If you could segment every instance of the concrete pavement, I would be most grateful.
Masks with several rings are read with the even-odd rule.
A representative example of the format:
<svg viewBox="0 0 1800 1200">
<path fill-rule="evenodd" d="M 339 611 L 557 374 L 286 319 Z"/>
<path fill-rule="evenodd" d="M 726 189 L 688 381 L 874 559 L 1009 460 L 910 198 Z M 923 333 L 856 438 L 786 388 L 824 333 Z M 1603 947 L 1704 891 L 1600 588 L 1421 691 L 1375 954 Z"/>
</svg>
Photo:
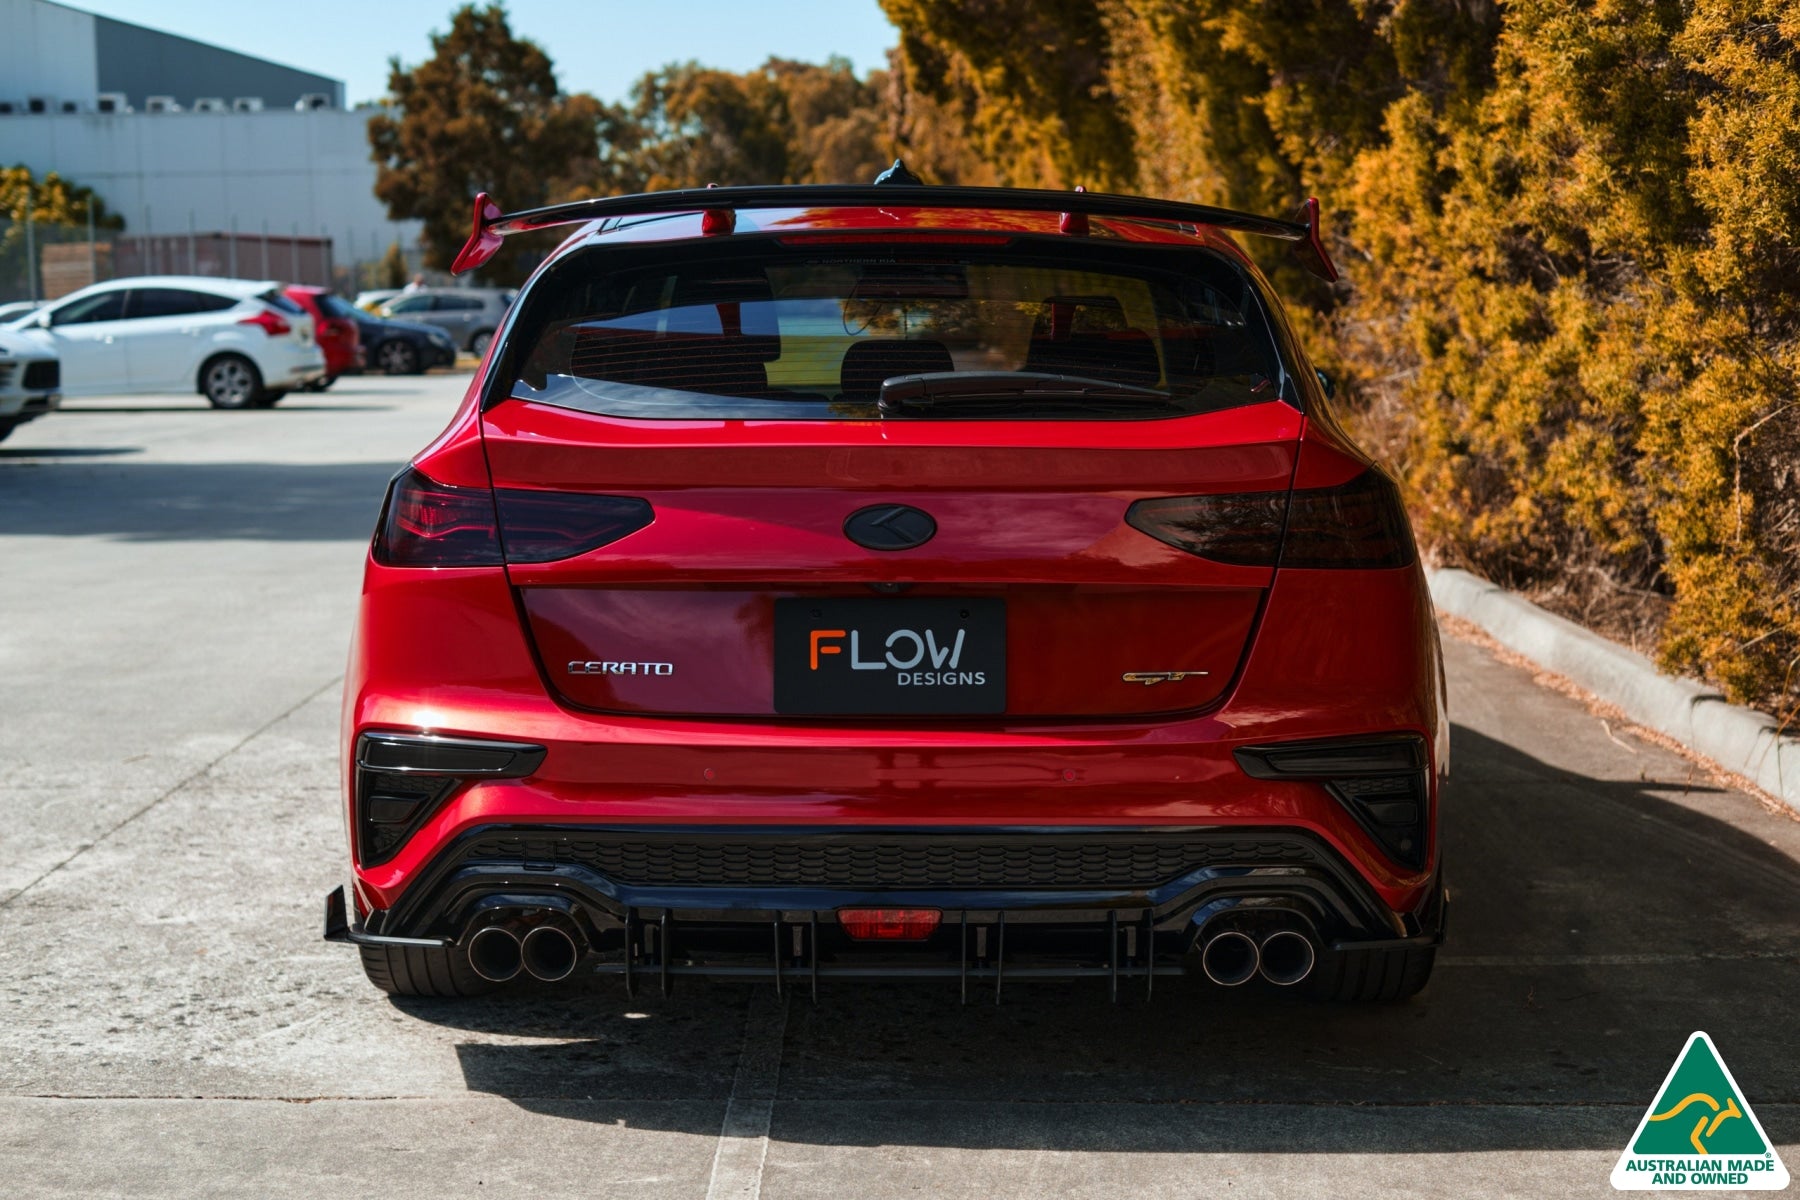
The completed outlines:
<svg viewBox="0 0 1800 1200">
<path fill-rule="evenodd" d="M 338 691 L 363 552 L 386 477 L 450 415 L 462 377 L 358 381 L 260 413 L 213 413 L 183 401 L 76 402 L 0 444 L 0 1122 L 0 1192 L 8 1196 L 759 1196 L 1594 1196 L 1689 1031 L 1709 1031 L 1792 1169 L 1800 1165 L 1800 1067 L 1791 1009 L 1800 986 L 1800 825 L 1709 784 L 1677 756 L 1609 731 L 1580 707 L 1468 644 L 1449 642 L 1456 773 L 1444 831 L 1454 893 L 1450 944 L 1425 995 L 1397 1008 L 1328 1009 L 1284 996 L 1159 985 L 1154 1003 L 1106 1004 L 1103 987 L 1016 986 L 1004 1007 L 956 1005 L 954 989 L 841 984 L 812 1006 L 739 985 L 685 984 L 672 999 L 627 1001 L 616 984 L 581 983 L 459 1003 L 389 1000 L 367 985 L 352 953 L 318 941 L 319 900 L 342 876 L 343 836 L 334 771 Z"/>
</svg>

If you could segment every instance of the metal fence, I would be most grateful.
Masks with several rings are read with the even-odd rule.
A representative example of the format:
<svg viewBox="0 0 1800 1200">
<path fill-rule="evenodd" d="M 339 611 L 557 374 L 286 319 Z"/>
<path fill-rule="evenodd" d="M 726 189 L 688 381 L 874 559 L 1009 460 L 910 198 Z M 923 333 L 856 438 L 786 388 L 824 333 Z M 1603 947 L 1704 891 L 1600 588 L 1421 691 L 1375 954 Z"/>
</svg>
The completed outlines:
<svg viewBox="0 0 1800 1200">
<path fill-rule="evenodd" d="M 376 285 L 380 256 L 388 247 L 371 245 L 372 257 L 338 261 L 329 235 L 197 231 L 180 234 L 139 235 L 89 226 L 0 219 L 0 302 L 53 300 L 95 282 L 142 275 L 190 275 L 274 280 L 334 288 L 348 295 Z M 403 247 L 409 279 L 422 272 L 421 254 L 416 247 Z"/>
</svg>

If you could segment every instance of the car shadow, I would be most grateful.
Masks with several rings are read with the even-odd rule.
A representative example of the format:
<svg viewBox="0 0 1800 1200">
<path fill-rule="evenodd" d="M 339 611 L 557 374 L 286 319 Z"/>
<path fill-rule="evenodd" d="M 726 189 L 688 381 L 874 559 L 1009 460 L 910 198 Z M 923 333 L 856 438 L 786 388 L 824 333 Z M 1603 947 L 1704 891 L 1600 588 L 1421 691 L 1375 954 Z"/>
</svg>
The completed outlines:
<svg viewBox="0 0 1800 1200">
<path fill-rule="evenodd" d="M 51 458 L 87 458 L 112 457 L 142 453 L 142 447 L 40 447 L 36 448 L 19 446 L 10 447 L 0 446 L 0 460 Z"/>
<path fill-rule="evenodd" d="M 1152 999 L 1127 992 L 1115 1006 L 1095 984 L 1012 984 L 998 1007 L 989 996 L 959 1007 L 954 985 L 837 982 L 822 988 L 817 1005 L 791 995 L 778 1007 L 770 988 L 754 1001 L 778 1013 L 780 1074 L 772 1136 L 801 1143 L 1139 1151 L 1416 1151 L 1621 1148 L 1690 1031 L 1709 1030 L 1776 1142 L 1800 1136 L 1800 1057 L 1792 1053 L 1792 997 L 1800 992 L 1800 865 L 1768 844 L 1670 798 L 1682 784 L 1594 779 L 1554 767 L 1467 727 L 1455 729 L 1456 781 L 1445 808 L 1444 835 L 1452 889 L 1450 940 L 1425 993 L 1399 1005 L 1331 1006 L 1259 985 L 1229 991 L 1186 980 L 1159 981 Z M 467 1086 L 544 1114 L 716 1136 L 720 1108 L 669 1102 L 725 1098 L 745 1044 L 751 985 L 685 982 L 668 998 L 627 998 L 615 979 L 528 987 L 473 1001 L 395 1000 L 410 1016 L 477 1035 L 456 1046 Z"/>
<path fill-rule="evenodd" d="M 0 532 L 16 536 L 103 536 L 132 541 L 260 540 L 283 541 L 365 541 L 373 530 L 387 485 L 400 463 L 366 462 L 330 463 L 172 462 L 103 456 L 101 452 L 82 450 L 31 451 L 22 446 L 0 458 Z M 41 454 L 91 460 L 38 465 L 27 460 Z"/>
</svg>

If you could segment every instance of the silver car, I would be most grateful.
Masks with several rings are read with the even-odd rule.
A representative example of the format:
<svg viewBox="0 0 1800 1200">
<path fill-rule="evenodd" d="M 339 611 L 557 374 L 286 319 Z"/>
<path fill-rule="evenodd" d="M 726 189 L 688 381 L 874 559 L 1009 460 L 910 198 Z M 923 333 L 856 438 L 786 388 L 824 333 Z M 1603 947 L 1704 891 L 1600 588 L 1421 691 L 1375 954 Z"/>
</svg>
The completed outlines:
<svg viewBox="0 0 1800 1200">
<path fill-rule="evenodd" d="M 378 309 L 379 315 L 434 325 L 447 331 L 460 348 L 478 355 L 485 354 L 493 335 L 517 294 L 509 289 L 424 287 L 406 291 L 389 300 Z"/>
</svg>

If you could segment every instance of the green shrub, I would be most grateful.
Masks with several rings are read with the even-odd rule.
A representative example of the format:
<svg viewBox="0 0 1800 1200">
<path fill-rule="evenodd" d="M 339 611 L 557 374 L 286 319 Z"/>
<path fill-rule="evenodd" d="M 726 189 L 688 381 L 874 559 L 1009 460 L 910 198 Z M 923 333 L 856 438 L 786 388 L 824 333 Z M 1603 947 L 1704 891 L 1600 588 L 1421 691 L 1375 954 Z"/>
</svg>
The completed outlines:
<svg viewBox="0 0 1800 1200">
<path fill-rule="evenodd" d="M 920 91 L 939 114 L 962 114 L 964 154 L 989 158 L 1000 182 L 1061 186 L 1082 181 L 1281 213 L 1310 193 L 1323 198 L 1345 283 L 1327 290 L 1271 259 L 1278 284 L 1310 310 L 1303 320 L 1315 358 L 1343 378 L 1345 403 L 1368 444 L 1401 475 L 1429 551 L 1588 616 L 1627 596 L 1654 615 L 1664 665 L 1713 678 L 1733 697 L 1789 714 L 1800 707 L 1800 142 L 1800 0 L 1516 0 L 1502 7 L 1445 0 L 1243 0 L 1100 0 L 1099 6 L 1035 6 L 1020 0 L 885 0 L 902 31 L 901 91 Z"/>
</svg>

